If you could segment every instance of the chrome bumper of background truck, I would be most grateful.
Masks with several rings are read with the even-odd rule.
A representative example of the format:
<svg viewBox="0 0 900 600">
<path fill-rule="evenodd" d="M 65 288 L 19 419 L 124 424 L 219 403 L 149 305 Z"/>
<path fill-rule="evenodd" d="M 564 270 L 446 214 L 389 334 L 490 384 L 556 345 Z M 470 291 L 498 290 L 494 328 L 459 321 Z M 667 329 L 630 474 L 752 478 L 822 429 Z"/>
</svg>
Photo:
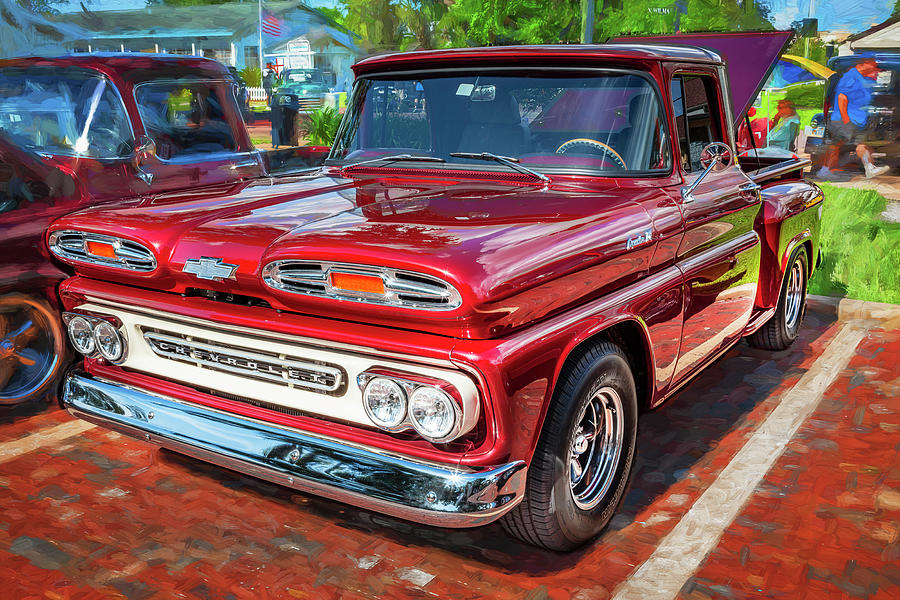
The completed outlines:
<svg viewBox="0 0 900 600">
<path fill-rule="evenodd" d="M 526 468 L 524 461 L 517 461 L 485 470 L 469 470 L 422 462 L 214 410 L 125 385 L 98 379 L 76 370 L 66 380 L 63 403 L 74 416 L 134 437 L 150 441 L 165 448 L 285 486 L 419 523 L 447 527 L 470 527 L 486 524 L 500 517 L 521 501 L 524 492 Z"/>
</svg>

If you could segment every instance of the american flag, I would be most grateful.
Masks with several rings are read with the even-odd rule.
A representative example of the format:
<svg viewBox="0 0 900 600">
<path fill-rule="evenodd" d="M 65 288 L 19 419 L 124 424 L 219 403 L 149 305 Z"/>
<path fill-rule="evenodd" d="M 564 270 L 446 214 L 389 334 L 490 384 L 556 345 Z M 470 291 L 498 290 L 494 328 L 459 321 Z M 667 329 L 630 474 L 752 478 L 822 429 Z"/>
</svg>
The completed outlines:
<svg viewBox="0 0 900 600">
<path fill-rule="evenodd" d="M 269 13 L 262 20 L 261 27 L 264 34 L 278 38 L 282 33 L 282 29 L 283 21 L 273 14 Z"/>
</svg>

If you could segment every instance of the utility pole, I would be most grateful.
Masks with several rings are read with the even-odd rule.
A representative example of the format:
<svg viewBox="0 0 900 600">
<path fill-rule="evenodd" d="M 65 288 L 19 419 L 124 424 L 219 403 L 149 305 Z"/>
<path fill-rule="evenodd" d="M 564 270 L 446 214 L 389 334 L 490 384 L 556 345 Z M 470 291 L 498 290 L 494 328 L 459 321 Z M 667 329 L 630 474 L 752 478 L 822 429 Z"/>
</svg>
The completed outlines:
<svg viewBox="0 0 900 600">
<path fill-rule="evenodd" d="M 264 76 L 263 69 L 263 49 L 262 26 L 262 0 L 258 0 L 258 41 L 259 45 L 258 52 L 258 58 L 260 73 L 260 77 Z"/>
<path fill-rule="evenodd" d="M 581 0 L 582 29 L 581 34 L 581 42 L 587 44 L 593 43 L 595 0 Z"/>
</svg>

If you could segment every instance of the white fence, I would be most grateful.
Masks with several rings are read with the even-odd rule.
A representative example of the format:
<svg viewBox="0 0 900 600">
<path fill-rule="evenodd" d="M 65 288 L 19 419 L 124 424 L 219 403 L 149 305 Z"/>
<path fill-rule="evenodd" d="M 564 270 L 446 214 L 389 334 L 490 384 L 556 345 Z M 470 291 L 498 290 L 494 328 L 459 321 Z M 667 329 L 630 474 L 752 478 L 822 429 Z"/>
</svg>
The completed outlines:
<svg viewBox="0 0 900 600">
<path fill-rule="evenodd" d="M 249 98 L 251 101 L 266 102 L 266 94 L 264 88 L 260 87 L 252 87 L 248 86 Z"/>
</svg>

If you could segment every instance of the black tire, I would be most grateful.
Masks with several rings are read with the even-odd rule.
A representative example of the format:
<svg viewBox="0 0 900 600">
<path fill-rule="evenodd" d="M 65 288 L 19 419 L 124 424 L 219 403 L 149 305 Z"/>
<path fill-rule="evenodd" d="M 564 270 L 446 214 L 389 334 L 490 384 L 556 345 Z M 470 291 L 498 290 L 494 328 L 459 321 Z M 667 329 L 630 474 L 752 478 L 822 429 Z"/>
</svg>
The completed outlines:
<svg viewBox="0 0 900 600">
<path fill-rule="evenodd" d="M 798 336 L 805 312 L 809 267 L 809 261 L 805 247 L 801 246 L 793 251 L 787 264 L 787 268 L 781 288 L 775 315 L 758 330 L 746 338 L 752 347 L 774 351 L 783 350 L 791 346 Z"/>
<path fill-rule="evenodd" d="M 557 551 L 571 550 L 594 538 L 608 523 L 621 501 L 629 476 L 633 459 L 637 428 L 637 401 L 634 380 L 624 352 L 617 345 L 601 341 L 580 355 L 564 368 L 549 408 L 533 459 L 529 467 L 524 500 L 501 520 L 504 529 L 511 535 L 529 544 Z M 619 449 L 610 460 L 597 460 L 606 467 L 595 472 L 605 475 L 597 488 L 583 478 L 595 479 L 589 468 L 583 468 L 581 483 L 572 483 L 579 472 L 575 462 L 583 460 L 590 464 L 592 454 L 586 459 L 581 458 L 589 452 L 575 444 L 579 436 L 589 429 L 578 429 L 584 425 L 597 401 L 606 406 L 617 405 L 617 410 L 605 412 L 605 432 L 618 431 L 619 442 L 605 447 Z M 591 453 L 599 446 L 593 445 L 589 448 Z"/>
<path fill-rule="evenodd" d="M 68 364 L 64 330 L 57 311 L 53 310 L 45 300 L 19 294 L 10 294 L 0 297 L 0 405 L 10 405 L 39 400 L 45 397 L 54 396 L 65 368 Z"/>
</svg>

